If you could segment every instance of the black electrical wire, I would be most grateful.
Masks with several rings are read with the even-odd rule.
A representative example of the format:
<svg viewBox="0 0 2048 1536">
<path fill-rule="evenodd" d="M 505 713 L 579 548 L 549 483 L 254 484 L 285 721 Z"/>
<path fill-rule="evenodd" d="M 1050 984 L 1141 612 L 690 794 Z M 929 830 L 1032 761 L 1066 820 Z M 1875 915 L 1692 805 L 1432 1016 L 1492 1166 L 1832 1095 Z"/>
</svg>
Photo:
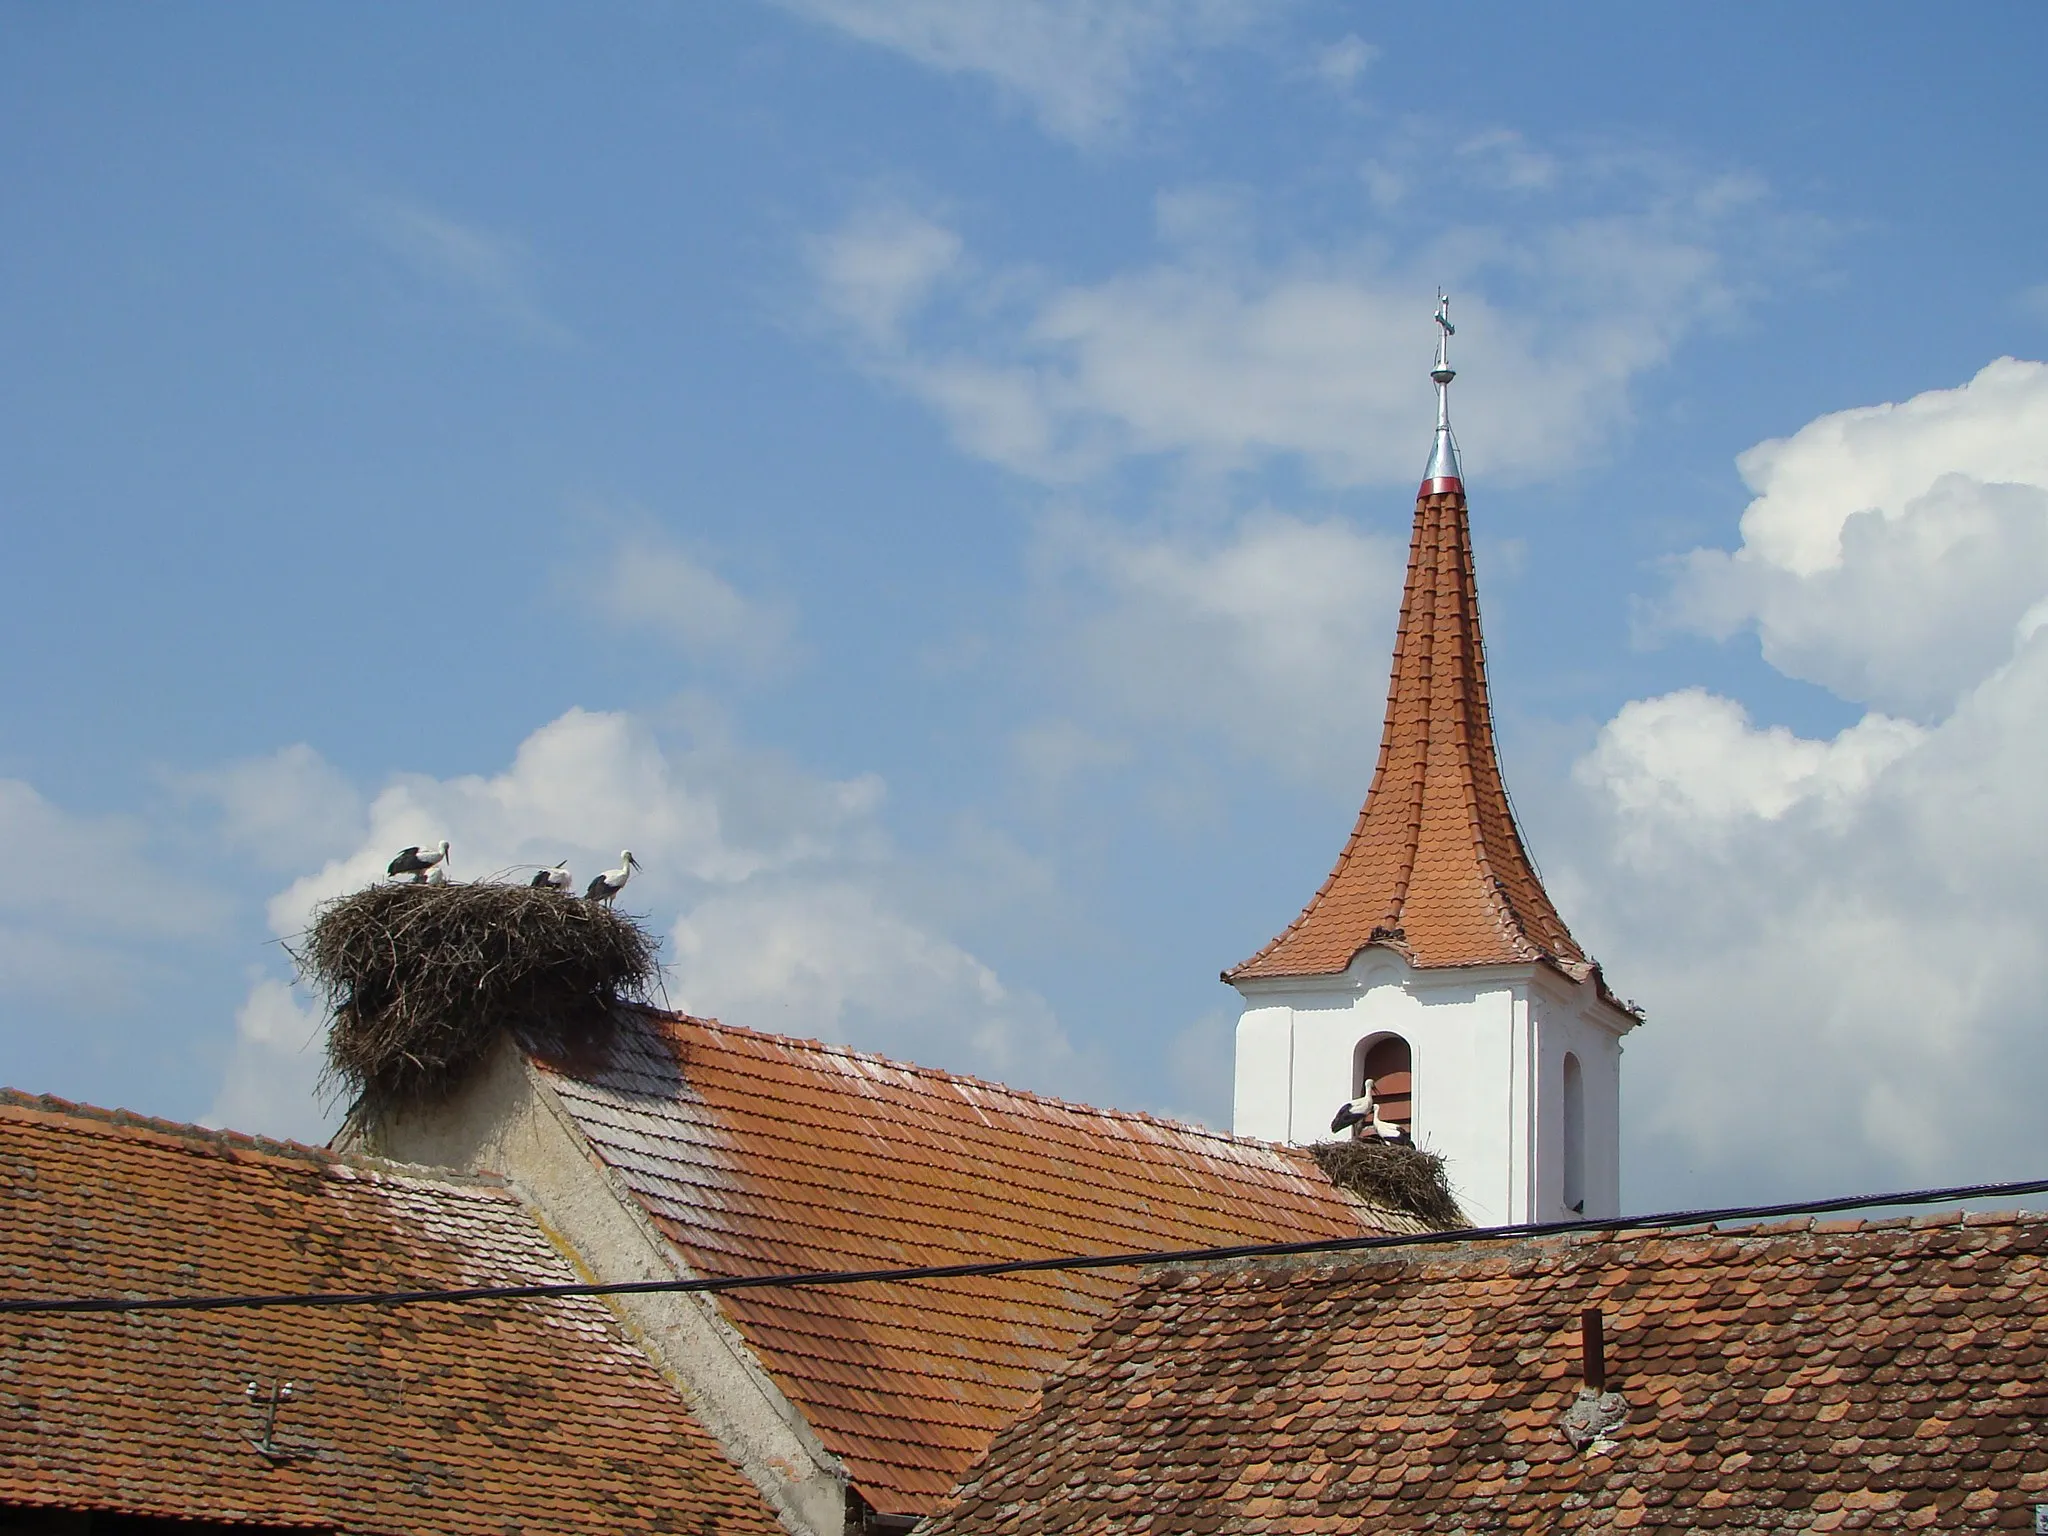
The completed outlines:
<svg viewBox="0 0 2048 1536">
<path fill-rule="evenodd" d="M 1940 1204 L 2048 1193 L 2048 1178 L 1759 1206 L 1680 1211 L 1625 1218 L 1595 1218 L 1564 1222 L 1171 1250 L 1149 1250 L 909 1267 L 625 1282 L 581 1282 L 367 1292 L 323 1292 L 163 1297 L 64 1297 L 0 1300 L 0 1314 L 187 1312 L 293 1307 L 323 1308 L 729 1291 L 931 1281 L 1036 1273 L 1143 1267 L 1504 1241 L 1588 1231 L 1621 1232 L 1690 1227 L 1884 1207 Z"/>
</svg>

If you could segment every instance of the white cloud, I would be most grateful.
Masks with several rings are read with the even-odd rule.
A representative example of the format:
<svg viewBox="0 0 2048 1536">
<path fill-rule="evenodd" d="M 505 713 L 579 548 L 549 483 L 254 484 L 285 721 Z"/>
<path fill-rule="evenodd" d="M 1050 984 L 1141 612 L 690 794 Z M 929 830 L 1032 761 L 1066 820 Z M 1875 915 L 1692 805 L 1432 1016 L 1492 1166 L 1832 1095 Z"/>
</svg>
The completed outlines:
<svg viewBox="0 0 2048 1536">
<path fill-rule="evenodd" d="M 179 952 L 224 936 L 231 910 L 212 864 L 175 866 L 143 820 L 129 816 L 80 814 L 55 803 L 25 781 L 0 778 L 0 846 L 6 849 L 11 877 L 0 884 L 0 1012 L 10 1028 L 43 1030 L 135 1012 L 176 979 Z"/>
<path fill-rule="evenodd" d="M 1753 725 L 1736 703 L 1693 689 L 1624 706 L 1575 770 L 1585 818 L 1552 871 L 1555 895 L 1621 987 L 1651 1011 L 1629 1048 L 1632 1190 L 1654 1202 L 2016 1177 L 2039 1170 L 2039 1101 L 2048 1088 L 2048 793 L 2048 627 L 2027 622 L 2048 597 L 2030 488 L 1979 480 L 2031 471 L 2037 367 L 2004 363 L 1966 387 L 1882 410 L 1842 413 L 1744 457 L 1758 495 L 1744 521 L 1744 558 L 1774 573 L 1764 625 L 1782 666 L 1790 633 L 1865 693 L 1942 699 L 1925 726 L 1873 712 L 1828 740 Z M 1990 619 L 1976 628 L 1964 584 L 1944 573 L 1943 542 L 1970 545 Z M 1891 538 L 1919 541 L 1925 580 L 1904 581 L 1905 559 L 1871 552 Z M 1938 685 L 1911 665 L 1899 631 L 1943 652 Z"/>
<path fill-rule="evenodd" d="M 1884 769 L 1921 743 L 1925 732 L 1911 724 L 1872 714 L 1828 742 L 1800 738 L 1782 726 L 1756 730 L 1739 704 L 1697 688 L 1627 704 L 1603 730 L 1593 751 L 1575 767 L 1575 778 L 1608 797 L 1627 846 L 1644 859 L 1657 860 L 1669 851 L 1668 837 L 1707 842 L 1752 823 L 1775 822 L 1804 807 L 1812 810 L 1826 823 L 1839 826 Z"/>
<path fill-rule="evenodd" d="M 1005 985 L 991 968 L 952 942 L 879 902 L 873 886 L 806 874 L 803 878 L 766 880 L 699 902 L 674 927 L 674 1001 L 686 1011 L 782 1033 L 847 1041 L 902 1059 L 938 1066 L 967 1067 L 982 1076 L 1029 1085 L 1072 1084 L 1079 1063 L 1045 1001 Z"/>
<path fill-rule="evenodd" d="M 1173 192 L 1158 199 L 1161 260 L 1086 283 L 1052 284 L 1026 270 L 976 262 L 955 233 L 928 217 L 893 209 L 860 214 L 813 246 L 820 293 L 866 366 L 935 409 L 965 451 L 1047 482 L 1075 481 L 1132 456 L 1179 456 L 1208 468 L 1250 467 L 1277 456 L 1298 456 L 1330 483 L 1395 482 L 1418 475 L 1427 450 L 1429 313 L 1438 282 L 1452 286 L 1459 325 L 1457 407 L 1472 473 L 1502 480 L 1548 476 L 1585 462 L 1627 419 L 1631 381 L 1664 361 L 1686 334 L 1740 302 L 1732 254 L 1753 234 L 1762 194 L 1724 179 L 1673 187 L 1660 169 L 1629 212 L 1576 218 L 1539 210 L 1511 226 L 1435 227 L 1393 248 L 1367 234 L 1278 258 L 1255 256 L 1256 213 L 1239 198 Z M 1483 141 L 1468 158 L 1471 177 L 1527 189 L 1565 176 L 1558 164 L 1510 134 Z"/>
<path fill-rule="evenodd" d="M 993 83 L 1003 97 L 1027 108 L 1049 135 L 1089 146 L 1116 136 L 1127 127 L 1134 102 L 1149 74 L 1194 50 L 1227 42 L 1279 7 L 1268 0 L 950 0 L 778 0 L 787 9 L 942 73 L 976 75 Z"/>
<path fill-rule="evenodd" d="M 779 673 L 794 662 L 797 652 L 795 609 L 787 602 L 748 597 L 710 567 L 649 529 L 639 528 L 621 535 L 601 560 L 575 573 L 570 585 L 582 602 L 619 629 L 647 631 L 664 637 L 695 661 L 729 662 L 755 674 Z"/>
<path fill-rule="evenodd" d="M 1755 497 L 1741 518 L 1742 545 L 1734 551 L 1696 550 L 1681 563 L 1673 593 L 1655 623 L 1725 637 L 1754 624 L 1771 664 L 1855 700 L 1925 719 L 1936 718 L 2008 655 L 2017 623 L 2048 593 L 2048 365 L 2005 358 L 1991 364 L 1963 387 L 1821 417 L 1790 438 L 1760 444 L 1737 461 Z"/>
<path fill-rule="evenodd" d="M 2048 1084 L 2041 988 L 2048 910 L 2038 873 L 2048 861 L 2048 821 L 2034 771 L 2048 743 L 2048 646 L 2037 641 L 1925 738 L 1887 737 L 1868 722 L 1828 742 L 1790 742 L 1769 733 L 1728 733 L 1725 701 L 1682 696 L 1673 713 L 1693 712 L 1705 750 L 1676 764 L 1662 793 L 1644 794 L 1645 761 L 1615 741 L 1637 722 L 1612 724 L 1584 775 L 1595 813 L 1556 894 L 1608 963 L 1611 979 L 1650 1008 L 1650 1023 L 1630 1042 L 1629 1079 L 1636 1189 L 1659 1187 L 1651 1203 L 1727 1192 L 1790 1193 L 2014 1176 L 2030 1171 L 2039 1145 L 2033 1103 Z"/>
<path fill-rule="evenodd" d="M 347 778 L 308 745 L 299 743 L 259 758 L 239 761 L 203 771 L 171 775 L 172 787 L 214 805 L 220 817 L 219 835 L 226 848 L 247 856 L 266 872 L 288 872 L 337 854 L 361 836 L 363 801 Z"/>
<path fill-rule="evenodd" d="M 236 1017 L 236 1035 L 223 1082 L 202 1123 L 320 1144 L 338 1128 L 343 1108 L 320 1090 L 324 1059 L 324 1018 L 283 980 L 256 977 Z"/>
<path fill-rule="evenodd" d="M 299 933 L 316 903 L 380 878 L 391 855 L 403 846 L 451 841 L 453 874 L 466 880 L 545 866 L 564 858 L 586 876 L 614 863 L 619 850 L 629 845 L 647 868 L 635 881 L 634 896 L 648 902 L 678 901 L 708 885 L 731 884 L 790 865 L 872 846 L 882 786 L 872 775 L 845 781 L 812 780 L 765 754 L 746 754 L 716 741 L 685 752 L 670 752 L 645 722 L 631 715 L 572 710 L 527 737 L 504 773 L 441 779 L 419 774 L 396 775 L 370 802 L 366 835 L 352 852 L 295 881 L 270 902 L 270 921 L 280 937 Z"/>
<path fill-rule="evenodd" d="M 423 277 L 462 295 L 526 340 L 561 345 L 575 342 L 575 334 L 546 310 L 539 296 L 536 262 L 527 243 L 514 236 L 493 232 L 414 202 L 388 196 L 365 196 L 355 200 L 356 217 L 373 239 Z"/>
<path fill-rule="evenodd" d="M 1249 516 L 1217 538 L 1183 534 L 1135 537 L 1098 525 L 1070 521 L 1053 528 L 1048 556 L 1080 592 L 1078 613 L 1061 615 L 1087 687 L 1122 720 L 1218 733 L 1248 756 L 1271 763 L 1291 776 L 1350 790 L 1369 769 L 1378 734 L 1381 691 L 1406 559 L 1405 545 L 1390 537 L 1365 534 L 1342 520 L 1310 521 L 1268 510 Z"/>
<path fill-rule="evenodd" d="M 1349 89 L 1380 56 L 1381 49 L 1354 34 L 1347 35 L 1317 50 L 1312 65 L 1312 73 L 1326 83 L 1341 90 Z"/>
<path fill-rule="evenodd" d="M 1557 158 L 1532 146 L 1520 132 L 1495 128 L 1470 137 L 1456 147 L 1456 152 L 1485 184 L 1506 192 L 1525 192 L 1547 190 L 1555 185 L 1563 171 Z"/>
<path fill-rule="evenodd" d="M 1097 734 L 1070 720 L 1052 719 L 1030 723 L 1012 735 L 1012 755 L 1041 804 L 1055 805 L 1069 786 L 1082 777 L 1123 767 L 1132 757 L 1129 745 Z"/>
<path fill-rule="evenodd" d="M 45 924 L 20 924 L 0 919 L 0 995 L 12 1001 L 102 1012 L 135 1008 L 147 994 L 148 965 L 129 948 L 86 933 L 64 931 Z"/>
<path fill-rule="evenodd" d="M 894 852 L 878 818 L 884 786 L 872 775 L 834 781 L 809 775 L 771 754 L 746 750 L 706 728 L 684 746 L 668 742 L 636 716 L 572 710 L 527 737 L 504 772 L 444 779 L 399 774 L 370 800 L 362 833 L 350 850 L 286 887 L 270 901 L 270 925 L 287 941 L 302 931 L 316 903 L 382 878 L 385 863 L 400 846 L 450 840 L 455 878 L 516 877 L 565 857 L 583 880 L 630 846 L 644 865 L 621 902 L 673 935 L 666 980 L 672 1002 L 740 1024 L 846 1041 L 953 1068 L 1061 1087 L 1087 1071 L 1042 1000 L 1012 987 L 943 932 L 922 896 L 919 873 Z M 318 1064 L 298 1051 L 296 1004 L 281 983 L 266 979 L 253 984 L 214 1114 L 252 1129 L 302 1135 L 322 1121 L 306 1093 Z"/>
<path fill-rule="evenodd" d="M 1169 1098 L 1159 1112 L 1169 1118 L 1191 1121 L 1227 1131 L 1232 1127 L 1234 1080 L 1235 1016 L 1221 1012 L 1213 1012 L 1199 1017 L 1170 1040 L 1162 1056 L 1163 1087 Z"/>
<path fill-rule="evenodd" d="M 0 847 L 6 848 L 11 869 L 33 873 L 35 878 L 0 881 L 0 917 L 19 933 L 40 931 L 95 938 L 190 938 L 219 932 L 226 913 L 220 895 L 203 881 L 172 872 L 149 854 L 145 825 L 129 817 L 80 815 L 64 810 L 23 780 L 0 779 Z"/>
<path fill-rule="evenodd" d="M 1842 562 L 1842 530 L 1851 517 L 1869 508 L 1895 519 L 1946 475 L 1963 474 L 1984 482 L 2048 483 L 2048 365 L 2001 357 L 1960 388 L 1927 391 L 1906 401 L 1844 410 L 1823 416 L 1788 437 L 1759 444 L 1738 457 L 1738 465 L 1756 497 L 1743 513 L 1741 528 L 1745 544 L 1759 557 L 1796 574 L 1811 575 Z"/>
<path fill-rule="evenodd" d="M 839 228 L 813 242 L 812 258 L 832 312 L 855 325 L 868 343 L 889 349 L 899 344 L 905 317 L 925 302 L 936 284 L 959 266 L 964 246 L 957 233 L 911 210 L 893 206 L 862 209 Z"/>
</svg>

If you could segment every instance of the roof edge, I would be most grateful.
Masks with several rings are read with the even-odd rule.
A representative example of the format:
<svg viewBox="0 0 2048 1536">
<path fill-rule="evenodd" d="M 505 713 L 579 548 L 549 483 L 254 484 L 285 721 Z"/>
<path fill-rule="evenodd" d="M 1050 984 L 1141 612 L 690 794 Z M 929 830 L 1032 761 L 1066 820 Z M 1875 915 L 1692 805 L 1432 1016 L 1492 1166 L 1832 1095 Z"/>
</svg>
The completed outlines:
<svg viewBox="0 0 2048 1536">
<path fill-rule="evenodd" d="M 123 1108 L 112 1108 L 11 1088 L 0 1088 L 0 1115 L 18 1117 L 25 1112 L 30 1117 L 93 1123 L 110 1129 L 138 1130 L 190 1143 L 209 1144 L 223 1151 L 249 1152 L 268 1157 L 320 1164 L 339 1164 L 347 1160 L 330 1149 L 301 1142 L 159 1117 Z"/>
<path fill-rule="evenodd" d="M 1421 961 L 1400 941 L 1380 937 L 1361 944 L 1341 967 L 1322 970 L 1281 969 L 1247 974 L 1257 956 L 1219 974 L 1219 981 L 1234 988 L 1266 982 L 1304 984 L 1342 979 L 1369 950 L 1380 950 L 1396 956 L 1416 972 L 1451 972 L 1548 971 L 1577 986 L 1591 985 L 1599 1002 L 1640 1025 L 1647 1020 L 1646 1010 L 1636 1002 L 1618 997 L 1607 983 L 1602 966 L 1595 960 L 1567 963 L 1529 940 L 1534 952 L 1529 957 L 1508 961 Z"/>
<path fill-rule="evenodd" d="M 1240 1136 L 1192 1121 L 1180 1120 L 1143 1111 L 1083 1103 L 989 1079 L 902 1060 L 840 1044 L 735 1025 L 717 1019 L 638 1004 L 624 1005 L 658 1022 L 674 1021 L 751 1039 L 793 1047 L 1027 1101 L 1077 1115 L 1140 1123 L 1225 1144 L 1290 1151 L 1284 1144 Z M 557 1071 L 528 1053 L 545 1072 Z"/>
<path fill-rule="evenodd" d="M 425 1165 L 405 1164 L 371 1155 L 148 1115 L 126 1109 L 114 1109 L 11 1088 L 0 1088 L 0 1119 L 72 1126 L 93 1133 L 125 1133 L 180 1150 L 212 1153 L 240 1161 L 295 1166 L 321 1172 L 357 1172 L 414 1183 L 506 1191 L 503 1181 L 492 1174 Z"/>
</svg>

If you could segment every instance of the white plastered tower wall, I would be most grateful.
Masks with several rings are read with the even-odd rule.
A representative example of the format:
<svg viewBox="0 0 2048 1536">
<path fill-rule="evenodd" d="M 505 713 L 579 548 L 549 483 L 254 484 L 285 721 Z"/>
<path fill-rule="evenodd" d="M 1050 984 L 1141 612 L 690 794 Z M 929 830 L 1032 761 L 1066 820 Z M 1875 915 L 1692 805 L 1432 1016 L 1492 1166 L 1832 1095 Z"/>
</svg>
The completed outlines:
<svg viewBox="0 0 2048 1536">
<path fill-rule="evenodd" d="M 1362 1090 L 1357 1071 L 1363 1048 L 1391 1034 L 1408 1042 L 1413 1072 L 1413 1135 L 1417 1146 L 1442 1154 L 1462 1207 L 1475 1225 L 1495 1225 L 1610 1217 L 1620 1214 L 1620 1038 L 1637 1020 L 1601 997 L 1597 988 L 1540 965 L 1417 970 L 1392 949 L 1367 948 L 1339 975 L 1237 981 L 1244 1006 L 1236 1029 L 1234 1127 L 1236 1134 L 1301 1146 L 1331 1139 L 1330 1121 L 1337 1108 Z M 1578 1088 L 1567 1088 L 1567 1056 L 1577 1064 Z"/>
</svg>

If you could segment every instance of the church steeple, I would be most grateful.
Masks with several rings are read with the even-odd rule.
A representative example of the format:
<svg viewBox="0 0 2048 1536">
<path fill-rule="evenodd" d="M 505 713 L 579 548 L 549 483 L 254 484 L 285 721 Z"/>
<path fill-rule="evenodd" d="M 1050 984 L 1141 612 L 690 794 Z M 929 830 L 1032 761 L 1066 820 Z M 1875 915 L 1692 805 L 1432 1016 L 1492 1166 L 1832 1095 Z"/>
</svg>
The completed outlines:
<svg viewBox="0 0 2048 1536">
<path fill-rule="evenodd" d="M 1417 967 L 1548 962 L 1580 980 L 1592 969 L 1547 895 L 1523 844 L 1502 778 L 1496 751 L 1461 463 L 1449 419 L 1449 300 L 1440 293 L 1436 315 L 1438 415 L 1434 445 L 1418 495 L 1378 765 L 1353 833 L 1329 877 L 1293 924 L 1224 980 L 1340 972 L 1369 944 L 1388 944 Z"/>
<path fill-rule="evenodd" d="M 1302 1144 L 1362 1125 L 1442 1154 L 1466 1214 L 1478 1225 L 1613 1215 L 1619 1210 L 1620 1042 L 1641 1016 L 1615 999 L 1556 911 L 1524 846 L 1500 771 L 1485 667 L 1464 476 L 1448 413 L 1450 303 L 1438 294 L 1435 440 L 1418 496 L 1380 750 L 1366 801 L 1335 867 L 1297 919 L 1255 955 L 1223 976 L 1244 998 L 1236 1035 L 1234 1126 L 1238 1134 Z"/>
</svg>

